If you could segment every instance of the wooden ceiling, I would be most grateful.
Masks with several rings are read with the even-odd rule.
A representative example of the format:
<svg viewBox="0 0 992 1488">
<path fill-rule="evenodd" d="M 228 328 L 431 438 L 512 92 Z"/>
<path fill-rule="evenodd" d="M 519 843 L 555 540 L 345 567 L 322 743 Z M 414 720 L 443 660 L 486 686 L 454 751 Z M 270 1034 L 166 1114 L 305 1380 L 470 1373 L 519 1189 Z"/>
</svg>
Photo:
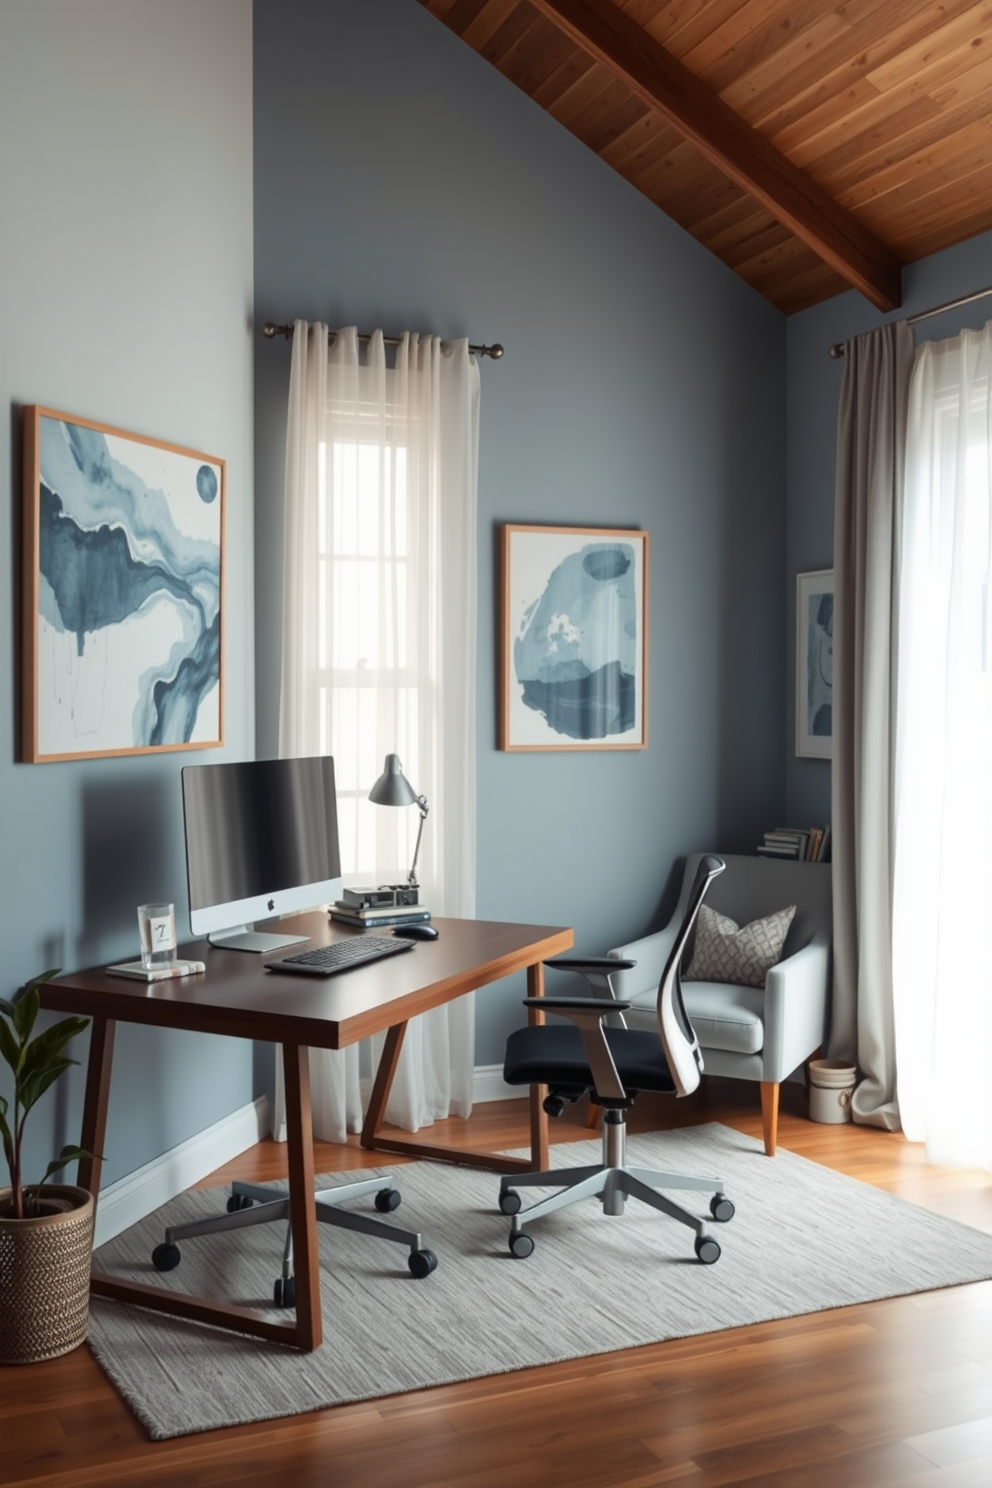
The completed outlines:
<svg viewBox="0 0 992 1488">
<path fill-rule="evenodd" d="M 992 0 L 621 0 L 419 0 L 422 4 L 640 191 L 783 311 L 794 312 L 855 286 L 882 309 L 898 307 L 901 266 L 992 227 Z"/>
</svg>

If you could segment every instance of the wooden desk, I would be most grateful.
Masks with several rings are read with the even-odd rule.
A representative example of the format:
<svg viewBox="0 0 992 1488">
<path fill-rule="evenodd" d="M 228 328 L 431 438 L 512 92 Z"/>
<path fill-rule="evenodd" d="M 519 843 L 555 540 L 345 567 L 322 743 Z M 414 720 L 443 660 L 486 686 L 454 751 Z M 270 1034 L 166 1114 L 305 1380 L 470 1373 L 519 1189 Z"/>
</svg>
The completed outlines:
<svg viewBox="0 0 992 1488">
<path fill-rule="evenodd" d="M 485 1166 L 501 1172 L 548 1166 L 547 1120 L 540 1087 L 531 1092 L 531 1160 L 509 1159 L 493 1153 L 467 1153 L 379 1136 L 382 1118 L 409 1018 L 524 969 L 529 996 L 543 995 L 543 961 L 570 949 L 574 934 L 567 928 L 437 918 L 438 941 L 414 943 L 413 951 L 327 979 L 264 971 L 268 957 L 211 947 L 201 941 L 182 947 L 180 955 L 206 961 L 206 974 L 149 984 L 107 975 L 102 967 L 55 979 L 40 988 L 44 1008 L 91 1017 L 91 1041 L 80 1146 L 96 1154 L 104 1151 L 115 1025 L 119 1021 L 281 1043 L 285 1080 L 289 1180 L 297 1297 L 295 1322 L 274 1321 L 252 1309 L 211 1302 L 168 1289 L 123 1281 L 94 1271 L 91 1292 L 310 1350 L 322 1341 L 309 1075 L 309 1047 L 341 1049 L 373 1033 L 388 1030 L 361 1142 L 367 1148 Z M 325 912 L 280 921 L 280 927 L 322 944 L 358 933 L 330 923 Z M 98 1195 L 102 1162 L 97 1158 L 79 1163 L 78 1184 Z"/>
</svg>

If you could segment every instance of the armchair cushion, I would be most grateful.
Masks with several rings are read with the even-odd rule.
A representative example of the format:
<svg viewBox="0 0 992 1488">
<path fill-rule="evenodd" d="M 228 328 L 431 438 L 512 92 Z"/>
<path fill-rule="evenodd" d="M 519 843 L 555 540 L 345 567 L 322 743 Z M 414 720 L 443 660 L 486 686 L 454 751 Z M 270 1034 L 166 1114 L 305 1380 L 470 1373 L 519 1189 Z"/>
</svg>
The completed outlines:
<svg viewBox="0 0 992 1488">
<path fill-rule="evenodd" d="M 684 974 L 684 981 L 719 982 L 763 989 L 768 970 L 780 960 L 787 935 L 796 911 L 794 904 L 743 926 L 703 904 L 700 911 L 695 933 L 695 944 L 689 968 Z"/>
<path fill-rule="evenodd" d="M 682 991 L 686 1012 L 702 1048 L 744 1055 L 759 1054 L 763 1047 L 764 1035 L 765 989 L 754 989 L 722 983 L 697 982 L 683 985 Z M 649 992 L 631 1002 L 627 1022 L 631 1028 L 648 1029 L 657 1024 L 655 999 Z"/>
</svg>

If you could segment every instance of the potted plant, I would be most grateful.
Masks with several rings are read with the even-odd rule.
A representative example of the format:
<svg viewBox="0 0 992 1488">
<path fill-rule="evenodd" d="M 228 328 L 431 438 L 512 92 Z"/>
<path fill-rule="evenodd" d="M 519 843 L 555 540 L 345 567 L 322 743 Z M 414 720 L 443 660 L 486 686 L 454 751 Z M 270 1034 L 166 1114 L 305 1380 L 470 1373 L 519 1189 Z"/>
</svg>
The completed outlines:
<svg viewBox="0 0 992 1488">
<path fill-rule="evenodd" d="M 0 1189 L 0 1363 L 28 1363 L 54 1357 L 75 1347 L 86 1337 L 94 1209 L 93 1196 L 81 1188 L 48 1184 L 48 1179 L 71 1162 L 90 1155 L 78 1147 L 65 1146 L 37 1184 L 24 1183 L 22 1159 L 25 1119 L 38 1100 L 75 1061 L 64 1054 L 70 1041 L 89 1026 L 88 1018 L 68 1017 L 32 1037 L 40 1005 L 39 985 L 58 973 L 54 969 L 30 981 L 16 1001 L 0 998 L 0 1054 L 13 1074 L 13 1099 L 0 1096 L 0 1127 L 11 1186 Z"/>
</svg>

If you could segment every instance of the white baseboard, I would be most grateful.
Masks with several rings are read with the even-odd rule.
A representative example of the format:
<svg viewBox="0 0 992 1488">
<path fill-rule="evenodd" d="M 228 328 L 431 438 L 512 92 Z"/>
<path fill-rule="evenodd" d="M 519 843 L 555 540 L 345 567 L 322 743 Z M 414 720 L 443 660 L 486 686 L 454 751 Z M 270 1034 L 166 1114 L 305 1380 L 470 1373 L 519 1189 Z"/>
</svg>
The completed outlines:
<svg viewBox="0 0 992 1488">
<path fill-rule="evenodd" d="M 473 1103 L 477 1104 L 506 1099 L 523 1099 L 529 1095 L 529 1087 L 510 1086 L 502 1079 L 502 1064 L 476 1066 L 474 1071 L 473 1092 Z"/>
<path fill-rule="evenodd" d="M 271 1125 L 268 1100 L 260 1097 L 159 1157 L 101 1190 L 98 1204 L 94 1245 L 100 1246 L 268 1135 Z"/>
</svg>

